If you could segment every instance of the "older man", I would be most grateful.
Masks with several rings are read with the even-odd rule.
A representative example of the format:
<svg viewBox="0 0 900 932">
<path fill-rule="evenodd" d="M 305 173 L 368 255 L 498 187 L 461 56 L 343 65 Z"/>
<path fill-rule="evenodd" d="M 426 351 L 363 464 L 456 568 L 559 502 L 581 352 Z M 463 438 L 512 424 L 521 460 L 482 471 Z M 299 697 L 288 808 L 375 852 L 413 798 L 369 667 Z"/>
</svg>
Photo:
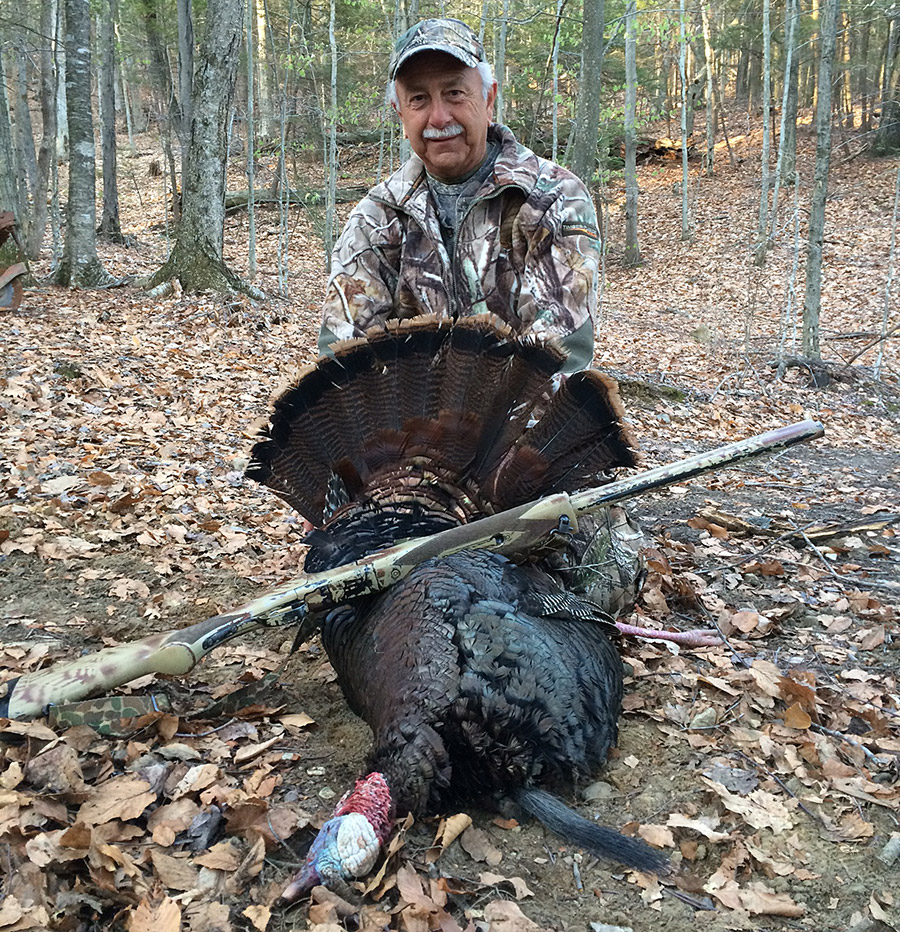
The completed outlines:
<svg viewBox="0 0 900 932">
<path fill-rule="evenodd" d="M 577 176 L 520 145 L 507 127 L 491 122 L 497 87 L 480 41 L 468 26 L 456 19 L 429 19 L 411 28 L 400 38 L 390 65 L 389 100 L 398 114 L 414 154 L 387 181 L 373 188 L 352 213 L 334 252 L 319 341 L 323 353 L 336 340 L 357 336 L 387 320 L 427 314 L 457 317 L 492 311 L 518 332 L 558 335 L 568 354 L 565 372 L 589 366 L 593 352 L 593 325 L 599 257 L 596 217 L 589 193 Z"/>
<path fill-rule="evenodd" d="M 400 37 L 391 61 L 388 97 L 399 116 L 414 154 L 385 182 L 375 187 L 352 212 L 334 252 L 319 341 L 323 354 L 334 341 L 358 336 L 388 320 L 429 314 L 456 317 L 492 311 L 519 333 L 557 335 L 567 353 L 565 373 L 589 366 L 593 353 L 593 325 L 599 257 L 599 239 L 594 208 L 586 187 L 574 174 L 519 144 L 509 129 L 491 121 L 497 86 L 477 35 L 461 21 L 447 18 L 423 20 Z M 630 608 L 643 577 L 642 534 L 619 507 L 579 521 L 579 533 L 571 552 L 561 556 L 555 567 L 571 587 L 587 593 L 614 616 Z"/>
</svg>

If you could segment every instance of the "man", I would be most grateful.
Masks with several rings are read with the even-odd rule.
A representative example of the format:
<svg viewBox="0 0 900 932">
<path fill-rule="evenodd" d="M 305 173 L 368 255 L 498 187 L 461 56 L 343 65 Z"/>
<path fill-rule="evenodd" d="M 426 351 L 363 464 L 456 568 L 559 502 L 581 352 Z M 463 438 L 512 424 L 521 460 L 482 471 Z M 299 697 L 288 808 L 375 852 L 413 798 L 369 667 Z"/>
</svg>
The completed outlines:
<svg viewBox="0 0 900 932">
<path fill-rule="evenodd" d="M 387 320 L 427 314 L 458 317 L 491 311 L 519 332 L 559 335 L 568 354 L 565 372 L 589 366 L 593 353 L 593 326 L 599 258 L 599 238 L 594 208 L 586 187 L 574 174 L 523 147 L 508 128 L 491 122 L 497 87 L 480 41 L 468 26 L 456 19 L 429 19 L 415 25 L 400 38 L 391 62 L 388 94 L 415 154 L 385 182 L 375 187 L 353 211 L 334 252 L 319 341 L 322 353 L 336 340 L 357 336 Z"/>
<path fill-rule="evenodd" d="M 336 341 L 359 336 L 387 321 L 427 314 L 456 317 L 492 312 L 518 332 L 558 336 L 567 354 L 564 373 L 585 368 L 592 361 L 600 242 L 594 208 L 587 188 L 573 173 L 522 146 L 507 127 L 491 122 L 497 87 L 480 40 L 463 21 L 444 18 L 421 21 L 400 37 L 391 61 L 388 98 L 399 117 L 414 154 L 385 182 L 373 188 L 351 214 L 334 251 L 319 340 L 322 354 Z M 643 537 L 619 507 L 581 521 L 572 554 L 560 557 L 556 567 L 571 587 L 589 594 L 612 615 L 630 609 L 644 573 L 639 553 Z"/>
</svg>

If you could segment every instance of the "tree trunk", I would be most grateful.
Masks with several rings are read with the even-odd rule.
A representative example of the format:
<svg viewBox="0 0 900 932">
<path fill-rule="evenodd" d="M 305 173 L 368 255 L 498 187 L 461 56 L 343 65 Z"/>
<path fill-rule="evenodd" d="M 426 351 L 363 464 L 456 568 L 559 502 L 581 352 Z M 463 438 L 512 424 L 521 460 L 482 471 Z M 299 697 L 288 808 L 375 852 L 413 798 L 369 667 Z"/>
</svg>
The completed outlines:
<svg viewBox="0 0 900 932">
<path fill-rule="evenodd" d="M 257 105 L 257 126 L 259 138 L 268 139 L 273 131 L 273 118 L 274 110 L 272 69 L 270 61 L 268 38 L 268 13 L 266 0 L 255 0 L 256 42 L 255 54 L 259 78 L 258 82 Z"/>
<path fill-rule="evenodd" d="M 191 138 L 183 187 L 183 212 L 174 249 L 166 263 L 151 279 L 151 288 L 176 277 L 186 292 L 239 290 L 246 292 L 252 291 L 223 262 L 224 218 L 223 202 L 227 161 L 226 132 L 240 54 L 243 18 L 243 0 L 218 0 L 208 7 L 206 31 L 193 84 Z"/>
<path fill-rule="evenodd" d="M 504 92 L 506 64 L 505 60 L 510 4 L 510 0 L 503 0 L 503 9 L 500 30 L 500 34 L 496 52 L 494 67 L 495 76 L 498 83 L 498 91 L 496 101 L 496 118 L 498 123 L 503 123 L 505 119 L 505 97 Z"/>
<path fill-rule="evenodd" d="M 117 179 L 117 160 L 115 82 L 116 58 L 115 27 L 118 15 L 117 0 L 106 0 L 105 8 L 98 20 L 98 43 L 101 61 L 98 79 L 100 103 L 103 195 L 99 233 L 106 240 L 118 243 L 125 243 L 120 224 Z"/>
<path fill-rule="evenodd" d="M 247 0 L 247 21 L 245 30 L 247 65 L 247 106 L 246 110 L 247 122 L 246 169 L 248 188 L 248 277 L 251 281 L 255 279 L 257 271 L 255 194 L 256 102 L 254 72 L 253 0 Z"/>
<path fill-rule="evenodd" d="M 22 190 L 27 193 L 29 200 L 34 198 L 38 180 L 37 161 L 34 140 L 34 135 L 28 96 L 27 60 L 24 48 L 21 44 L 16 49 L 15 59 L 16 67 L 15 127 L 16 133 L 16 141 L 23 176 L 22 183 Z"/>
<path fill-rule="evenodd" d="M 0 43 L 0 211 L 9 211 L 19 220 L 23 212 L 22 197 L 19 187 L 20 174 L 18 168 L 7 96 L 2 43 Z"/>
<path fill-rule="evenodd" d="M 66 93 L 66 57 L 65 34 L 65 15 L 64 0 L 54 0 L 55 16 L 54 34 L 55 38 L 57 73 L 56 120 L 57 134 L 55 155 L 58 160 L 65 159 L 69 146 L 69 138 Z"/>
<path fill-rule="evenodd" d="M 770 122 L 769 117 L 771 94 L 771 84 L 770 80 L 771 66 L 770 0 L 763 0 L 763 133 L 761 159 L 761 190 L 758 215 L 757 238 L 754 260 L 756 265 L 761 266 L 765 263 L 767 242 L 769 199 L 770 155 Z"/>
<path fill-rule="evenodd" d="M 69 139 L 69 177 L 64 254 L 55 278 L 58 284 L 76 287 L 90 287 L 107 283 L 110 279 L 101 265 L 96 250 L 95 154 L 91 91 L 90 0 L 65 0 L 66 92 Z"/>
<path fill-rule="evenodd" d="M 190 138 L 192 114 L 192 89 L 194 66 L 194 35 L 191 8 L 191 0 L 177 0 L 178 48 L 178 79 L 180 110 L 178 125 L 178 135 L 182 145 L 182 174 L 184 174 L 184 166 Z"/>
<path fill-rule="evenodd" d="M 51 172 L 51 164 L 55 163 L 57 126 L 56 119 L 57 75 L 55 56 L 55 42 L 48 38 L 55 35 L 56 15 L 56 0 L 42 0 L 40 27 L 42 36 L 48 37 L 42 44 L 40 57 L 41 67 L 40 101 L 42 121 L 42 137 L 38 155 L 38 178 L 32 206 L 32 217 L 27 236 L 26 252 L 30 259 L 36 260 L 40 253 L 48 215 L 48 195 Z"/>
<path fill-rule="evenodd" d="M 681 136 L 682 172 L 682 240 L 689 240 L 691 236 L 691 228 L 688 197 L 689 179 L 687 129 L 687 87 L 686 64 L 687 45 L 685 0 L 680 0 L 679 13 L 680 36 L 679 51 L 679 70 L 681 82 Z"/>
<path fill-rule="evenodd" d="M 795 27 L 797 15 L 797 0 L 787 0 L 785 11 L 785 29 L 784 50 L 785 58 L 781 121 L 770 218 L 768 233 L 773 237 L 776 227 L 780 187 L 787 179 L 785 169 L 786 161 L 790 160 L 792 175 L 795 155 L 794 151 L 788 152 L 789 146 L 795 148 L 796 140 L 796 88 Z M 790 119 L 790 101 L 792 90 L 794 103 L 793 120 Z"/>
<path fill-rule="evenodd" d="M 864 134 L 870 132 L 872 128 L 871 99 L 871 91 L 869 75 L 869 60 L 871 24 L 869 17 L 863 15 L 858 25 L 858 35 L 857 48 L 855 56 L 855 70 L 857 85 L 856 91 L 861 107 L 861 117 L 860 128 Z"/>
<path fill-rule="evenodd" d="M 636 14 L 636 0 L 627 0 L 625 11 L 625 110 L 624 114 L 625 158 L 624 172 L 625 178 L 625 224 L 626 228 L 625 261 L 626 266 L 635 266 L 640 264 L 641 258 L 638 236 L 638 186 L 636 172 L 636 91 L 637 87 L 635 22 Z"/>
<path fill-rule="evenodd" d="M 576 119 L 571 164 L 571 168 L 588 186 L 592 183 L 595 172 L 600 114 L 600 93 L 603 58 L 603 43 L 605 8 L 605 0 L 584 0 L 582 22 L 582 48 L 581 71 L 576 106 Z"/>
<path fill-rule="evenodd" d="M 716 111 L 714 90 L 716 65 L 712 47 L 709 11 L 709 0 L 702 0 L 701 7 L 701 15 L 706 74 L 706 152 L 704 160 L 704 172 L 709 176 L 713 175 L 715 148 L 715 133 Z"/>
<path fill-rule="evenodd" d="M 328 109 L 328 120 L 326 172 L 326 205 L 324 241 L 326 265 L 330 273 L 331 263 L 331 255 L 334 243 L 334 230 L 335 198 L 338 168 L 337 131 L 337 72 L 338 52 L 335 33 L 336 9 L 336 0 L 330 0 L 329 31 L 329 42 L 331 59 L 330 101 Z"/>
<path fill-rule="evenodd" d="M 821 295 L 822 257 L 826 201 L 831 149 L 831 117 L 832 87 L 836 42 L 836 29 L 840 0 L 824 0 L 821 8 L 819 64 L 816 117 L 816 160 L 810 209 L 806 274 L 806 287 L 803 312 L 803 332 L 802 347 L 805 357 L 820 359 L 819 326 Z"/>
<path fill-rule="evenodd" d="M 894 83 L 894 61 L 897 55 L 898 39 L 900 35 L 900 22 L 893 12 L 888 21 L 889 33 L 883 73 L 881 95 L 881 116 L 873 147 L 875 155 L 884 155 L 900 150 L 900 102 L 896 98 L 896 91 Z"/>
</svg>

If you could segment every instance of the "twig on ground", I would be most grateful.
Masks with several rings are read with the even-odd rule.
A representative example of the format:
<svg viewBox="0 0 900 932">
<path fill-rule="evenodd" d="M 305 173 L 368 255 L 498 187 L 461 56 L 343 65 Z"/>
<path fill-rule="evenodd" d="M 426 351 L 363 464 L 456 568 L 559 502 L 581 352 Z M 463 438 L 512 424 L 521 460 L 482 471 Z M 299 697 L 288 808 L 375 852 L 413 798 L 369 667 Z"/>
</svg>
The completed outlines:
<svg viewBox="0 0 900 932">
<path fill-rule="evenodd" d="M 879 757 L 861 743 L 840 732 L 825 727 L 816 723 L 811 723 L 810 728 L 815 731 L 841 740 L 852 746 L 861 750 L 867 759 L 880 766 L 889 766 L 893 762 L 888 759 Z"/>
<path fill-rule="evenodd" d="M 796 800 L 799 808 L 822 830 L 826 830 L 826 827 L 820 817 L 806 806 L 787 786 L 778 776 L 739 749 L 735 748 L 734 752 L 772 779 L 787 795 Z"/>
</svg>

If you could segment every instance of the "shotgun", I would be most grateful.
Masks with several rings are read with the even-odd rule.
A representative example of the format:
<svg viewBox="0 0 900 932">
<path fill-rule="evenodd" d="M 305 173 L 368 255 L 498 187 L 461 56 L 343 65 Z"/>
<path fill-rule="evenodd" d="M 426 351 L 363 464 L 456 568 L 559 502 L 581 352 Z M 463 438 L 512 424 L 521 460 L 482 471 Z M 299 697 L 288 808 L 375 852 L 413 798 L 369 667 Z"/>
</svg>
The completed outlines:
<svg viewBox="0 0 900 932">
<path fill-rule="evenodd" d="M 164 632 L 20 676 L 0 685 L 0 717 L 24 719 L 41 715 L 50 705 L 71 702 L 106 692 L 149 673 L 184 675 L 214 648 L 259 627 L 293 624 L 363 596 L 382 591 L 403 578 L 421 562 L 465 549 L 488 549 L 519 561 L 549 542 L 556 533 L 577 529 L 578 516 L 730 464 L 824 435 L 820 423 L 808 420 L 788 425 L 703 453 L 577 493 L 560 493 L 438 533 L 402 542 L 350 564 L 292 579 L 235 609 L 179 630 Z"/>
</svg>

